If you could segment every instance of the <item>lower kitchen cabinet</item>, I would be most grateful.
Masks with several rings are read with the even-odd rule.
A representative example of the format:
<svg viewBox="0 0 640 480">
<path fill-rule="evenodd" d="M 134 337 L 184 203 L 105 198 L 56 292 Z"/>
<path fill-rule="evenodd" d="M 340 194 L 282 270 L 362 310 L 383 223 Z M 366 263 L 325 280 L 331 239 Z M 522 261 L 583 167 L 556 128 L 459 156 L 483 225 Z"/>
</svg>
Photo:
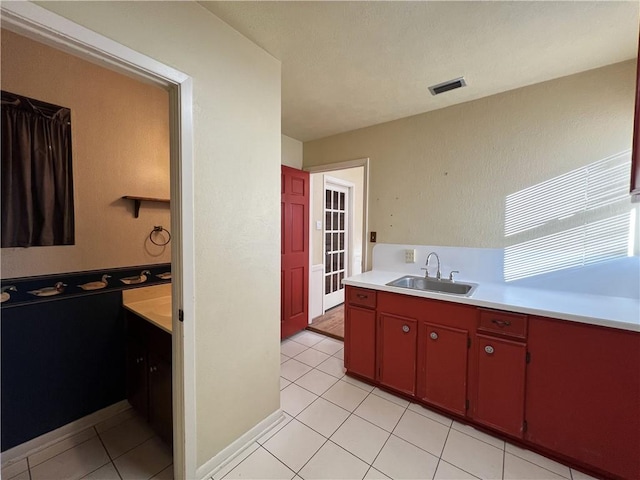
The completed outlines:
<svg viewBox="0 0 640 480">
<path fill-rule="evenodd" d="M 528 423 L 525 439 L 546 449 L 600 470 L 605 477 L 613 476 L 628 479 L 640 479 L 640 333 L 546 318 L 535 317 L 530 320 L 528 346 L 531 356 L 527 374 L 526 415 Z"/>
<path fill-rule="evenodd" d="M 350 372 L 361 376 L 371 380 L 375 380 L 376 344 L 376 311 L 369 309 L 347 305 L 345 311 L 345 368 Z"/>
<path fill-rule="evenodd" d="M 423 404 L 436 407 L 470 424 L 485 428 L 532 449 L 605 478 L 640 479 L 640 333 L 636 332 L 441 301 L 348 286 L 345 325 L 345 363 L 347 371 Z"/>
<path fill-rule="evenodd" d="M 449 411 L 462 415 L 466 415 L 468 350 L 470 342 L 469 331 L 426 322 L 422 322 L 419 327 L 418 344 L 418 367 L 417 394 L 420 399 Z"/>
<path fill-rule="evenodd" d="M 171 356 L 172 340 L 170 334 L 131 312 L 126 311 L 127 329 L 127 399 L 134 409 L 149 422 L 152 427 L 163 440 L 171 445 L 173 428 L 172 415 L 172 379 Z"/>
<path fill-rule="evenodd" d="M 525 375 L 527 349 L 526 344 L 487 335 L 476 334 L 476 353 L 474 391 L 471 402 L 471 415 L 476 422 L 516 437 L 522 437 L 524 429 Z"/>
<path fill-rule="evenodd" d="M 378 319 L 378 373 L 377 380 L 381 385 L 409 395 L 415 395 L 416 389 L 417 320 L 409 318 L 380 313 Z"/>
</svg>

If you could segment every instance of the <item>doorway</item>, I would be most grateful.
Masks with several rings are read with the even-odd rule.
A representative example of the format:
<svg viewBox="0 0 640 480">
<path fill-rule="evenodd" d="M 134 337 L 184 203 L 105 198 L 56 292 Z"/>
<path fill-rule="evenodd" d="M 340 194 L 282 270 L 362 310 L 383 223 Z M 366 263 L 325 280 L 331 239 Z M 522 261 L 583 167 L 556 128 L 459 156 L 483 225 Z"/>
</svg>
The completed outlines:
<svg viewBox="0 0 640 480">
<path fill-rule="evenodd" d="M 342 284 L 343 279 L 361 273 L 367 264 L 367 250 L 366 233 L 368 228 L 367 215 L 368 202 L 369 158 L 353 160 L 305 168 L 311 175 L 310 226 L 309 310 L 309 329 L 336 338 L 342 338 L 344 290 Z"/>
<path fill-rule="evenodd" d="M 174 473 L 176 478 L 193 478 L 195 474 L 195 422 L 194 359 L 195 327 L 193 319 L 194 305 L 194 235 L 192 222 L 194 206 L 192 186 L 193 182 L 192 165 L 193 140 L 192 109 L 192 79 L 183 73 L 128 48 L 34 4 L 27 2 L 14 2 L 2 4 L 2 27 L 41 43 L 57 48 L 104 67 L 162 87 L 169 91 L 170 105 L 170 140 L 171 228 L 173 235 L 171 256 L 172 268 L 172 353 L 173 401 Z"/>
</svg>

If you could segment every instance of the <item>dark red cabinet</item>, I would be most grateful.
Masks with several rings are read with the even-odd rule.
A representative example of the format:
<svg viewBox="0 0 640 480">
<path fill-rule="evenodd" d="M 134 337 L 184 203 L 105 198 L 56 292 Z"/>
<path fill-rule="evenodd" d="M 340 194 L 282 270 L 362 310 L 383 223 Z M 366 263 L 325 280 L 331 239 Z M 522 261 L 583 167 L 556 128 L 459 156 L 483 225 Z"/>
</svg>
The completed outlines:
<svg viewBox="0 0 640 480">
<path fill-rule="evenodd" d="M 477 422 L 516 437 L 522 437 L 524 426 L 525 374 L 527 349 L 526 344 L 487 335 L 476 334 L 475 391 L 471 402 L 472 406 L 472 417 Z"/>
<path fill-rule="evenodd" d="M 525 439 L 548 450 L 573 459 L 589 467 L 601 470 L 603 476 L 630 479 L 640 479 L 640 333 L 539 317 L 530 320 L 528 344 L 531 357 L 527 373 L 526 414 L 528 425 Z"/>
<path fill-rule="evenodd" d="M 418 397 L 427 402 L 449 411 L 462 415 L 466 415 L 468 349 L 470 341 L 468 331 L 431 323 L 421 322 L 419 333 L 418 358 Z"/>
<path fill-rule="evenodd" d="M 348 371 L 375 384 L 406 395 L 427 406 L 434 406 L 471 423 L 522 441 L 525 446 L 605 478 L 640 479 L 640 333 L 459 304 L 348 286 L 345 328 L 345 363 Z"/>
<path fill-rule="evenodd" d="M 416 319 L 380 313 L 378 317 L 378 375 L 377 379 L 381 385 L 409 395 L 415 395 L 416 389 L 416 360 L 417 338 L 417 327 L 418 323 Z"/>
<path fill-rule="evenodd" d="M 345 368 L 350 372 L 361 376 L 371 380 L 375 380 L 376 342 L 376 314 L 375 310 L 370 310 L 359 307 L 347 305 L 345 313 Z"/>
</svg>

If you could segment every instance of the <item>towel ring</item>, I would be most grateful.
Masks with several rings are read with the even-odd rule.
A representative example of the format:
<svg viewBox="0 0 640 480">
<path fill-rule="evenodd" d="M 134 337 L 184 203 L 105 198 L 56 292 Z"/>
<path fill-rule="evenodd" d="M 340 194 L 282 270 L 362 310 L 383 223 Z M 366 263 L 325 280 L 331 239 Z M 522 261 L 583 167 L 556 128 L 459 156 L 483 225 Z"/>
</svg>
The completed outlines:
<svg viewBox="0 0 640 480">
<path fill-rule="evenodd" d="M 154 244 L 158 246 L 166 246 L 171 240 L 171 234 L 168 230 L 161 226 L 154 226 L 153 230 L 150 232 L 149 236 L 149 240 Z M 166 232 L 168 235 L 168 239 L 163 243 L 159 243 L 155 241 L 154 241 L 153 237 L 154 233 L 162 232 L 162 231 Z"/>
</svg>

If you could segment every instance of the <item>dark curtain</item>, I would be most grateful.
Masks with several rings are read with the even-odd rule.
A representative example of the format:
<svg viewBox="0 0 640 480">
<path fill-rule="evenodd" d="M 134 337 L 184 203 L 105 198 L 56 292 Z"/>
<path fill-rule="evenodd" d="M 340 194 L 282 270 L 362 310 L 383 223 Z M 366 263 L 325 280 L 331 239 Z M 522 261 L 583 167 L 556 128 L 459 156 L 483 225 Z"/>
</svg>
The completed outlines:
<svg viewBox="0 0 640 480">
<path fill-rule="evenodd" d="M 74 223 L 71 124 L 70 109 L 2 91 L 2 142 L 1 247 L 18 247 L 64 245 L 74 244 Z"/>
</svg>

